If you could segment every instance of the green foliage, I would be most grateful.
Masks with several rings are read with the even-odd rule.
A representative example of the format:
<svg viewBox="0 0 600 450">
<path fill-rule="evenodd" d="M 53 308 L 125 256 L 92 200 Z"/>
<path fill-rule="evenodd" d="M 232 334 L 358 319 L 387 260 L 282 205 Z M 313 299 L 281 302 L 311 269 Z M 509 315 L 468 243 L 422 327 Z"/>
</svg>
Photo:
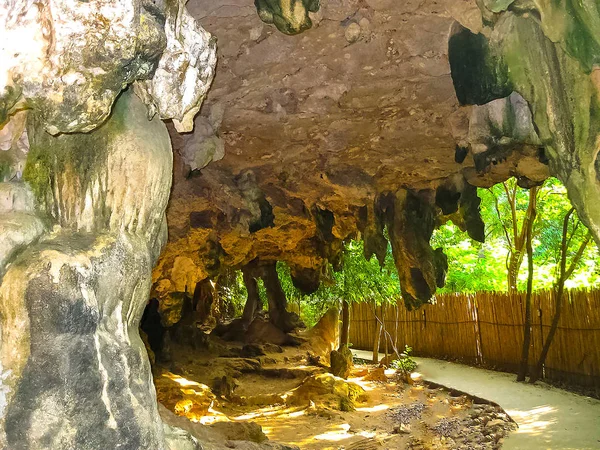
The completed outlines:
<svg viewBox="0 0 600 450">
<path fill-rule="evenodd" d="M 486 242 L 482 243 L 474 241 L 450 222 L 435 231 L 431 241 L 433 248 L 442 247 L 448 256 L 449 268 L 445 287 L 437 292 L 505 291 L 507 284 L 507 259 L 512 222 L 511 205 L 505 187 L 499 184 L 490 189 L 479 189 L 482 216 L 486 225 Z M 364 245 L 363 241 L 351 241 L 346 244 L 342 259 L 342 270 L 334 273 L 329 266 L 317 291 L 310 295 L 304 295 L 294 287 L 289 266 L 279 261 L 277 269 L 282 287 L 293 310 L 299 311 L 301 317 L 308 326 L 313 326 L 331 306 L 339 306 L 343 299 L 352 302 L 396 303 L 400 298 L 400 285 L 390 245 L 382 268 L 374 256 L 368 261 L 363 257 Z M 563 218 L 571 206 L 564 186 L 557 180 L 552 178 L 546 181 L 539 189 L 536 220 L 533 227 L 534 289 L 551 288 L 556 281 L 558 267 L 560 262 L 560 247 Z M 588 287 L 600 283 L 600 260 L 596 245 L 592 242 L 587 247 L 573 275 L 567 282 L 566 287 Z M 589 231 L 574 214 L 569 226 L 568 260 L 570 261 Z M 509 180 L 506 185 L 509 193 L 515 188 L 515 207 L 517 222 L 521 223 L 527 210 L 529 190 L 516 188 L 515 180 Z M 236 279 L 237 287 L 230 288 L 232 297 L 237 296 L 236 310 L 241 311 L 246 300 L 246 292 L 240 271 Z M 518 289 L 525 289 L 526 271 L 522 270 L 518 280 Z M 259 293 L 266 306 L 266 295 L 263 283 L 259 281 Z"/>
<path fill-rule="evenodd" d="M 383 269 L 374 255 L 369 261 L 363 257 L 364 245 L 363 241 L 351 241 L 346 244 L 342 260 L 342 270 L 338 272 L 333 272 L 330 267 L 318 290 L 310 295 L 305 295 L 295 288 L 292 282 L 289 267 L 283 263 L 278 263 L 277 268 L 282 287 L 290 303 L 300 304 L 300 316 L 308 326 L 314 325 L 319 319 L 331 306 L 339 304 L 343 298 L 350 302 L 373 301 L 379 304 L 386 302 L 394 302 L 400 297 L 400 286 L 391 251 L 389 246 Z"/>
<path fill-rule="evenodd" d="M 238 270 L 233 272 L 226 277 L 220 277 L 219 282 L 219 293 L 223 298 L 223 303 L 227 305 L 227 309 L 232 311 L 234 316 L 237 317 L 241 316 L 244 308 L 247 297 L 247 290 L 243 280 L 242 272 Z"/>
<path fill-rule="evenodd" d="M 448 224 L 435 231 L 432 240 L 432 246 L 442 246 L 448 255 L 449 269 L 446 285 L 440 292 L 473 292 L 477 291 L 506 290 L 507 262 L 509 242 L 504 229 L 511 230 L 512 225 L 509 200 L 503 186 L 499 184 L 489 189 L 479 189 L 482 216 L 486 225 L 486 242 L 481 244 L 467 238 L 452 224 Z M 555 282 L 557 274 L 563 218 L 571 206 L 564 186 L 556 178 L 550 178 L 540 188 L 537 205 L 537 215 L 533 230 L 534 268 L 534 289 L 551 288 Z M 600 261 L 596 245 L 592 243 L 587 248 L 571 279 L 567 283 L 567 287 L 588 287 L 600 283 Z M 585 237 L 587 230 L 575 214 L 570 226 L 571 239 L 568 248 L 569 258 L 573 255 Z M 524 189 L 517 189 L 515 205 L 517 221 L 521 223 L 527 209 L 529 192 Z M 523 270 L 518 279 L 518 289 L 524 290 L 526 282 L 526 274 Z M 513 178 L 506 183 L 511 190 L 516 182 Z"/>
<path fill-rule="evenodd" d="M 390 367 L 404 374 L 409 374 L 415 371 L 417 367 L 417 364 L 411 356 L 412 348 L 405 344 L 405 349 L 403 353 L 400 354 L 401 358 L 393 361 L 392 362 Z"/>
</svg>

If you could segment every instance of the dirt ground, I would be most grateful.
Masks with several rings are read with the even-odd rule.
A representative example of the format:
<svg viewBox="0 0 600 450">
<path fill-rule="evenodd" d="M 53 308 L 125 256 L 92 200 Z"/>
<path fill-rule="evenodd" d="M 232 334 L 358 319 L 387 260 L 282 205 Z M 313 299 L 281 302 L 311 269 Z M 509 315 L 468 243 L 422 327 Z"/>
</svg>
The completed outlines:
<svg viewBox="0 0 600 450">
<path fill-rule="evenodd" d="M 501 449 L 504 438 L 515 426 L 498 405 L 478 404 L 476 400 L 444 389 L 431 387 L 416 379 L 411 384 L 392 370 L 384 370 L 362 361 L 356 363 L 348 382 L 362 393 L 350 402 L 342 402 L 336 393 L 313 392 L 299 401 L 289 401 L 297 396 L 301 385 L 308 389 L 306 380 L 313 380 L 326 372 L 326 368 L 307 365 L 306 353 L 298 349 L 271 347 L 266 355 L 250 358 L 237 357 L 239 348 L 228 351 L 220 349 L 221 357 L 216 356 L 214 351 L 199 351 L 173 346 L 171 363 L 155 367 L 155 382 L 159 401 L 168 409 L 195 422 L 208 425 L 216 423 L 257 423 L 269 440 L 309 450 L 325 449 Z M 251 439 L 259 442 L 261 438 L 236 435 L 235 439 Z M 339 384 L 343 389 L 347 384 L 338 379 Z"/>
</svg>

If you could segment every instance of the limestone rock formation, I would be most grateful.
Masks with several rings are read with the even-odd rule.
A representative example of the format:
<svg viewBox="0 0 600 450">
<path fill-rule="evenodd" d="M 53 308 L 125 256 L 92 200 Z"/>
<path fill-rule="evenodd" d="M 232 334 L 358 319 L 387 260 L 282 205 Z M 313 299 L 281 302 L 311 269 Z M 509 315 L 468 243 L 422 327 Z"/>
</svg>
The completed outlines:
<svg viewBox="0 0 600 450">
<path fill-rule="evenodd" d="M 164 430 L 158 412 L 147 353 L 137 329 L 151 290 L 151 270 L 166 241 L 166 208 L 172 180 L 172 153 L 168 130 L 160 118 L 172 118 L 179 128 L 188 130 L 213 77 L 215 60 L 215 43 L 186 12 L 182 1 L 150 2 L 133 0 L 121 2 L 52 0 L 42 2 L 18 1 L 0 6 L 1 48 L 0 93 L 0 448 L 33 449 L 168 448 Z M 134 89 L 145 101 L 156 106 L 157 116 L 126 86 L 136 81 L 146 81 Z M 168 93 L 168 110 L 163 104 Z"/>
<path fill-rule="evenodd" d="M 291 35 L 299 33 L 308 29 L 312 26 L 312 22 L 309 16 L 309 12 L 318 12 L 320 5 L 320 0 L 296 0 L 292 1 L 286 0 L 255 0 L 255 3 L 259 17 L 264 22 L 275 25 L 280 32 Z"/>
<path fill-rule="evenodd" d="M 294 284 L 304 292 L 312 292 L 340 266 L 345 241 L 361 237 L 365 242 L 365 255 L 382 261 L 390 241 L 406 307 L 420 307 L 444 284 L 447 261 L 442 249 L 433 249 L 429 243 L 434 227 L 451 220 L 477 241 L 485 237 L 476 190 L 515 175 L 523 188 L 537 185 L 551 174 L 562 179 L 580 216 L 600 243 L 598 155 L 600 84 L 600 13 L 595 2 L 530 2 L 523 0 L 426 0 L 421 2 L 381 0 L 210 0 L 124 1 L 18 0 L 0 5 L 0 275 L 0 448 L 167 448 L 180 438 L 161 424 L 152 392 L 150 369 L 136 328 L 152 289 L 163 326 L 196 325 L 196 315 L 209 316 L 207 308 L 184 310 L 185 302 L 163 300 L 195 299 L 197 287 L 216 282 L 230 269 L 242 269 L 249 294 L 244 316 L 234 323 L 242 338 L 260 342 L 266 329 L 284 344 L 300 322 L 289 312 L 275 268 L 278 260 L 289 264 Z M 264 280 L 268 299 L 268 321 L 257 294 L 256 278 Z M 312 381 L 333 391 L 342 385 L 334 378 Z M 219 70 L 215 76 L 216 47 L 210 31 L 219 39 Z M 194 447 L 195 441 L 184 436 L 182 446 Z"/>
<path fill-rule="evenodd" d="M 353 356 L 351 351 L 346 345 L 342 345 L 340 349 L 331 351 L 330 356 L 331 373 L 335 376 L 340 378 L 347 379 L 350 374 L 351 370 L 353 366 Z"/>
<path fill-rule="evenodd" d="M 322 279 L 330 278 L 331 267 L 338 268 L 344 239 L 364 237 L 368 255 L 384 256 L 387 244 L 383 230 L 387 224 L 377 200 L 402 189 L 421 197 L 420 192 L 433 191 L 450 177 L 475 168 L 470 152 L 462 162 L 454 160 L 458 135 L 468 147 L 469 107 L 460 106 L 456 96 L 448 62 L 448 39 L 457 19 L 466 24 L 476 23 L 473 5 L 458 6 L 451 1 L 408 6 L 401 2 L 359 2 L 352 0 L 322 2 L 312 27 L 298 36 L 287 36 L 263 24 L 246 3 L 190 1 L 188 8 L 219 39 L 221 71 L 217 72 L 213 86 L 196 121 L 199 138 L 193 145 L 191 138 L 172 135 L 175 151 L 174 193 L 168 211 L 170 239 L 153 275 L 157 285 L 181 278 L 180 258 L 188 258 L 186 274 L 215 279 L 224 267 L 242 268 L 256 259 L 266 264 L 284 260 L 291 268 L 295 285 L 307 293 L 317 288 Z M 225 147 L 225 157 L 197 171 L 191 156 L 207 154 L 197 142 L 206 142 L 209 128 L 216 130 Z M 430 208 L 436 223 L 441 223 L 443 214 L 427 193 L 423 208 Z M 478 204 L 463 201 L 458 217 L 469 203 L 470 224 L 477 221 Z M 430 283 L 414 306 L 428 300 L 425 294 L 434 292 L 433 271 L 427 268 Z M 360 37 L 349 46 L 345 33 L 350 26 L 360 28 Z M 390 18 L 401 16 L 404 25 L 398 28 Z M 307 2 L 293 2 L 300 11 Z M 408 285 L 406 291 L 416 293 L 417 288 Z M 443 273 L 443 257 L 440 266 L 437 275 Z"/>
<path fill-rule="evenodd" d="M 342 378 L 336 377 L 331 374 L 320 374 L 307 377 L 302 384 L 290 392 L 286 398 L 286 403 L 293 406 L 304 405 L 309 405 L 311 401 L 318 397 L 322 401 L 327 401 L 327 397 L 339 406 L 337 410 L 363 400 L 366 394 L 364 389 L 359 385 L 355 383 L 346 381 Z"/>
<path fill-rule="evenodd" d="M 149 80 L 139 89 L 146 92 L 147 103 L 155 105 L 161 118 L 173 118 L 180 130 L 191 131 L 193 118 L 212 80 L 216 60 L 214 43 L 186 11 L 183 0 L 164 2 L 132 0 L 108 4 L 101 0 L 78 2 L 70 0 L 50 0 L 39 2 L 22 0 L 3 6 L 0 10 L 0 26 L 3 30 L 4 42 L 0 58 L 3 62 L 0 77 L 0 123 L 17 110 L 32 105 L 43 119 L 44 127 L 51 133 L 83 131 L 90 131 L 105 121 L 117 96 L 124 87 L 137 80 Z"/>
<path fill-rule="evenodd" d="M 316 325 L 306 332 L 304 336 L 309 341 L 302 346 L 312 355 L 321 358 L 325 361 L 331 352 L 339 346 L 339 330 L 340 326 L 339 321 L 339 309 L 337 305 L 330 308 L 319 320 Z"/>
<path fill-rule="evenodd" d="M 321 3 L 318 13 L 308 13 L 314 25 L 298 36 L 287 36 L 263 25 L 248 2 L 190 0 L 190 12 L 221 41 L 221 68 L 196 123 L 218 124 L 218 136 L 224 144 L 225 157 L 199 170 L 191 170 L 190 155 L 199 155 L 201 164 L 211 151 L 173 135 L 176 150 L 173 198 L 168 209 L 170 240 L 154 274 L 155 282 L 170 282 L 178 277 L 177 258 L 190 258 L 189 271 L 199 278 L 216 277 L 224 267 L 242 268 L 255 259 L 265 263 L 284 261 L 291 267 L 296 285 L 309 292 L 338 267 L 344 240 L 361 237 L 365 242 L 365 256 L 383 258 L 388 244 L 384 230 L 387 226 L 407 306 L 419 307 L 443 284 L 446 265 L 443 249 L 430 249 L 428 242 L 434 227 L 451 220 L 477 241 L 485 237 L 475 187 L 487 187 L 515 175 L 521 187 L 532 187 L 554 174 L 568 186 L 572 200 L 597 237 L 600 217 L 588 199 L 596 197 L 595 136 L 597 86 L 595 22 L 584 18 L 599 16 L 591 5 L 537 5 L 518 0 L 511 2 L 440 1 L 410 2 L 340 0 Z M 282 1 L 256 2 L 265 16 L 281 10 Z M 301 22 L 309 3 L 299 0 L 296 4 Z M 206 125 L 197 142 L 206 142 Z M 409 226 L 413 217 L 419 226 Z"/>
</svg>

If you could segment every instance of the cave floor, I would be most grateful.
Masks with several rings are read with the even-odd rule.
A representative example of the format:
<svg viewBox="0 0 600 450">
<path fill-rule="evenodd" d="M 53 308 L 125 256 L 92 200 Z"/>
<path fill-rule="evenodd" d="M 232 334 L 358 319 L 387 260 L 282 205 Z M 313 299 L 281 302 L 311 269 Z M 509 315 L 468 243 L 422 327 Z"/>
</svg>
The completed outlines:
<svg viewBox="0 0 600 450">
<path fill-rule="evenodd" d="M 253 358 L 234 357 L 222 348 L 216 351 L 199 350 L 173 345 L 171 362 L 157 365 L 154 370 L 158 399 L 166 408 L 197 423 L 212 427 L 220 423 L 257 423 L 270 441 L 310 450 L 323 449 L 496 449 L 501 448 L 505 437 L 515 427 L 503 410 L 495 405 L 482 404 L 470 397 L 443 389 L 430 387 L 418 380 L 409 383 L 392 370 L 383 370 L 358 359 L 348 381 L 363 387 L 365 395 L 355 402 L 355 411 L 341 411 L 339 399 L 334 396 L 317 394 L 304 404 L 287 404 L 286 398 L 309 377 L 326 372 L 325 368 L 307 365 L 306 350 L 285 347 L 282 352 Z M 255 439 L 251 436 L 239 436 L 235 434 L 226 439 Z M 226 448 L 238 448 L 234 442 L 229 442 Z"/>
<path fill-rule="evenodd" d="M 455 363 L 426 358 L 414 358 L 418 363 L 418 371 L 426 380 L 495 402 L 501 406 L 520 427 L 506 438 L 503 449 L 533 450 L 546 449 L 558 450 L 563 449 L 584 450 L 600 448 L 600 401 L 540 383 L 533 385 L 516 382 L 513 374 L 492 371 Z M 353 350 L 354 355 L 363 358 L 371 356 L 370 352 Z"/>
</svg>

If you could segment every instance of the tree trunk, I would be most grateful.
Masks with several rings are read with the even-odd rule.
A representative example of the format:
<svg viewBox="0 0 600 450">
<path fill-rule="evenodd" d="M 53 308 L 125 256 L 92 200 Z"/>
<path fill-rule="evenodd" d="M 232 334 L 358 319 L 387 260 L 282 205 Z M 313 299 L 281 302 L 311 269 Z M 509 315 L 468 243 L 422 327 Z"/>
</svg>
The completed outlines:
<svg viewBox="0 0 600 450">
<path fill-rule="evenodd" d="M 387 365 L 389 362 L 389 357 L 388 359 L 389 351 L 388 345 L 387 330 L 385 324 L 385 307 L 383 304 L 381 308 L 382 314 L 382 323 L 384 336 L 385 362 Z"/>
<path fill-rule="evenodd" d="M 340 349 L 344 346 L 348 346 L 349 342 L 350 313 L 349 309 L 349 305 L 347 301 L 343 299 L 342 304 L 342 327 L 340 337 Z"/>
<path fill-rule="evenodd" d="M 508 289 L 509 292 L 516 292 L 518 289 L 518 275 L 522 262 L 522 251 L 518 249 L 513 249 L 510 256 L 507 275 Z"/>
<path fill-rule="evenodd" d="M 530 219 L 527 223 L 526 236 L 526 247 L 528 262 L 528 269 L 527 290 L 525 302 L 525 311 L 524 338 L 520 366 L 517 378 L 517 381 L 524 381 L 528 371 L 529 350 L 531 341 L 531 301 L 533 286 L 533 261 L 532 238 L 532 228 L 536 212 L 536 208 L 534 199 L 535 193 L 535 188 L 530 189 L 530 207 L 528 213 L 530 212 Z"/>
<path fill-rule="evenodd" d="M 293 323 L 287 310 L 287 300 L 284 292 L 281 286 L 276 268 L 276 263 L 263 265 L 262 277 L 266 291 L 269 307 L 269 312 L 270 322 L 277 327 L 285 332 L 291 331 L 297 327 L 297 324 Z"/>
<path fill-rule="evenodd" d="M 251 323 L 254 318 L 256 312 L 260 309 L 261 303 L 256 279 L 251 274 L 249 269 L 245 268 L 242 269 L 243 279 L 247 292 L 247 298 L 242 315 L 242 321 L 246 324 Z"/>
<path fill-rule="evenodd" d="M 558 323 L 561 315 L 562 305 L 562 299 L 564 291 L 564 280 L 559 287 L 556 296 L 555 311 L 549 332 L 538 360 L 530 376 L 529 383 L 535 383 L 540 378 L 545 361 L 558 326 Z"/>
<path fill-rule="evenodd" d="M 383 329 L 381 324 L 379 324 L 378 332 L 375 337 L 375 340 L 373 348 L 373 363 L 376 364 L 379 362 L 379 352 L 380 340 Z"/>
<path fill-rule="evenodd" d="M 557 282 L 557 291 L 555 301 L 555 311 L 549 332 L 538 360 L 531 374 L 529 382 L 534 383 L 540 378 L 545 361 L 557 330 L 562 311 L 562 307 L 565 283 L 576 268 L 591 237 L 589 233 L 580 245 L 579 249 L 575 254 L 568 269 L 566 268 L 568 247 L 567 237 L 569 220 L 575 208 L 572 208 L 565 216 L 563 223 L 563 228 L 561 244 L 561 257 L 558 281 Z"/>
</svg>

